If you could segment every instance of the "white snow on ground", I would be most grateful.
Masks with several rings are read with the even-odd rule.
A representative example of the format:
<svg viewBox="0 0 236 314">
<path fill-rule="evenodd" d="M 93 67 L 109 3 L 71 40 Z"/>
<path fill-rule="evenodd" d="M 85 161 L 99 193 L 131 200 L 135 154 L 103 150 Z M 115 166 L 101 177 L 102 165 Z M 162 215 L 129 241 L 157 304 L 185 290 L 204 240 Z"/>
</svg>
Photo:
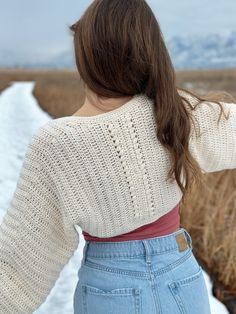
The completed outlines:
<svg viewBox="0 0 236 314">
<path fill-rule="evenodd" d="M 38 128 L 48 122 L 51 118 L 48 114 L 43 111 L 32 94 L 35 82 L 12 82 L 11 86 L 0 94 L 0 223 L 6 211 L 14 192 L 26 149 L 29 143 L 31 137 Z M 80 228 L 78 228 L 80 238 L 80 242 L 76 251 L 64 268 L 46 300 L 34 314 L 56 314 L 60 313 L 69 314 L 73 314 L 73 296 L 77 281 L 77 272 L 80 266 L 83 253 L 83 248 L 85 242 Z M 204 276 L 207 286 L 210 302 L 212 314 L 225 314 L 229 313 L 224 305 L 215 298 L 212 294 L 212 285 L 208 275 L 204 270 Z"/>
</svg>

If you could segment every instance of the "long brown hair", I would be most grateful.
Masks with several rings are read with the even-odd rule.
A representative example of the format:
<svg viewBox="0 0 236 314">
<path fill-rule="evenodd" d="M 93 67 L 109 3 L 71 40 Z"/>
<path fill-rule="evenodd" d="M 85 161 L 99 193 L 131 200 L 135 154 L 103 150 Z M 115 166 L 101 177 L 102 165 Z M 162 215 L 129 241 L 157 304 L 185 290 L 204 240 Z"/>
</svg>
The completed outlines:
<svg viewBox="0 0 236 314">
<path fill-rule="evenodd" d="M 157 125 L 157 138 L 171 154 L 172 166 L 168 174 L 168 178 L 174 180 L 173 174 L 183 194 L 183 201 L 186 191 L 192 186 L 193 180 L 199 185 L 202 181 L 202 173 L 199 165 L 191 155 L 188 148 L 188 144 L 190 136 L 192 116 L 183 104 L 183 100 L 194 110 L 190 101 L 184 95 L 179 93 L 176 84 L 175 72 L 157 20 L 148 4 L 143 0 L 95 0 L 90 5 L 79 20 L 70 27 L 74 35 L 74 43 L 76 63 L 79 73 L 84 83 L 95 93 L 101 97 L 115 98 L 117 97 L 132 96 L 136 94 L 143 93 L 154 100 L 155 110 L 155 117 Z M 192 94 L 200 103 L 205 100 L 199 96 Z M 181 181 L 182 169 L 184 175 L 185 187 Z M 221 114 L 223 110 L 220 102 L 215 101 L 221 108 Z M 190 93 L 185 88 L 181 90 Z"/>
</svg>

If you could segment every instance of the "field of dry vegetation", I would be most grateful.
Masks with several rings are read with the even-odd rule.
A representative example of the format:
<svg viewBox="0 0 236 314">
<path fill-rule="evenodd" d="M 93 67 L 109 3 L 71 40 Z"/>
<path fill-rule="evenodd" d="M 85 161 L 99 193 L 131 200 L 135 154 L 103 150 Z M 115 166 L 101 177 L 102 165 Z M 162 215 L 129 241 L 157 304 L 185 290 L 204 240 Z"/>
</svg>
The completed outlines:
<svg viewBox="0 0 236 314">
<path fill-rule="evenodd" d="M 56 118 L 73 114 L 83 103 L 85 95 L 79 75 L 77 71 L 65 70 L 46 70 L 0 69 L 0 92 L 8 86 L 10 81 L 35 81 L 36 83 L 34 91 L 34 94 L 43 110 L 47 111 L 53 118 Z M 236 97 L 236 70 L 218 70 L 204 71 L 177 71 L 177 82 L 179 87 L 183 87 L 196 92 L 200 95 L 216 91 L 225 91 Z"/>
<path fill-rule="evenodd" d="M 197 258 L 211 275 L 215 278 L 236 297 L 236 230 L 235 226 L 236 218 L 236 170 L 227 170 L 219 172 L 205 175 L 206 182 L 204 184 L 201 191 L 193 189 L 189 195 L 186 203 L 181 206 L 181 225 L 187 229 L 192 237 L 193 251 Z M 0 72 L 0 91 L 5 89 L 8 85 L 10 81 L 36 81 L 36 85 L 34 90 L 34 94 L 43 110 L 47 111 L 53 118 L 63 117 L 73 114 L 83 103 L 85 95 L 82 84 L 76 71 L 54 70 L 6 70 L 2 69 Z M 236 97 L 236 70 L 201 70 L 197 71 L 177 71 L 177 78 L 178 86 L 194 91 L 201 95 L 217 91 L 225 91 Z"/>
</svg>

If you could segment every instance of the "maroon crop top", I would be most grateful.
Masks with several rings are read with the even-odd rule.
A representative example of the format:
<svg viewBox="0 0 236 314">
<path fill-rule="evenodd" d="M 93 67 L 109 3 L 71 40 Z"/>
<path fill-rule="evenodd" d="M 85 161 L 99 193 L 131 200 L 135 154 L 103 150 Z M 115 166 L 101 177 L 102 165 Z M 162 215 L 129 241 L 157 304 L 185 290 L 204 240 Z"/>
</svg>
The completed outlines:
<svg viewBox="0 0 236 314">
<path fill-rule="evenodd" d="M 85 241 L 111 242 L 116 241 L 122 241 L 135 240 L 149 238 L 166 235 L 172 233 L 178 229 L 180 225 L 179 204 L 179 202 L 172 210 L 155 221 L 149 224 L 144 225 L 130 232 L 120 235 L 108 238 L 104 238 L 96 237 L 90 235 L 84 231 L 82 231 Z"/>
</svg>

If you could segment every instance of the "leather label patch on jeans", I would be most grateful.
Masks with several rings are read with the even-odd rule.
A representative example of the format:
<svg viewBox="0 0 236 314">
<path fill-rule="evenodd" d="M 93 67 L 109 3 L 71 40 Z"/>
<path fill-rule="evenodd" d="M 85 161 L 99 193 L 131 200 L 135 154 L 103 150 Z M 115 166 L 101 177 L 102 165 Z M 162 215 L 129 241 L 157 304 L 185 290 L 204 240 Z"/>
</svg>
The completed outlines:
<svg viewBox="0 0 236 314">
<path fill-rule="evenodd" d="M 179 233 L 181 234 L 177 234 L 176 237 L 175 235 L 176 241 L 178 245 L 179 252 L 184 251 L 188 246 L 188 242 L 187 244 L 186 238 L 185 238 L 183 233 Z"/>
</svg>

